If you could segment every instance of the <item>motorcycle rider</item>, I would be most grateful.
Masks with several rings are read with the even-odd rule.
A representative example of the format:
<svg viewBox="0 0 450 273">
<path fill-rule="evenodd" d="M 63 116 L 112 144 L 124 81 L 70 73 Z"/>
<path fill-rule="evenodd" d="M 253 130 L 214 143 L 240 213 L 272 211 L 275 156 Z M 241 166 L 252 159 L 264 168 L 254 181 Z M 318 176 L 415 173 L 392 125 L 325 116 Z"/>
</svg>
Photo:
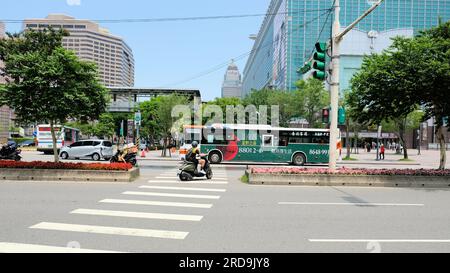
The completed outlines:
<svg viewBox="0 0 450 273">
<path fill-rule="evenodd" d="M 121 152 L 118 157 L 118 161 L 126 163 L 125 156 L 129 153 L 135 153 L 137 152 L 136 145 L 135 145 L 132 143 L 131 143 L 126 146 L 125 146 Z"/>
<path fill-rule="evenodd" d="M 203 170 L 206 163 L 206 161 L 205 160 L 201 158 L 200 150 L 198 146 L 198 142 L 197 141 L 193 141 L 191 145 L 192 145 L 192 147 L 188 152 L 186 156 L 186 160 L 194 163 L 195 165 L 195 169 L 197 172 L 198 165 L 200 162 L 201 168 L 200 172 L 203 174 L 205 174 L 207 173 Z"/>
</svg>

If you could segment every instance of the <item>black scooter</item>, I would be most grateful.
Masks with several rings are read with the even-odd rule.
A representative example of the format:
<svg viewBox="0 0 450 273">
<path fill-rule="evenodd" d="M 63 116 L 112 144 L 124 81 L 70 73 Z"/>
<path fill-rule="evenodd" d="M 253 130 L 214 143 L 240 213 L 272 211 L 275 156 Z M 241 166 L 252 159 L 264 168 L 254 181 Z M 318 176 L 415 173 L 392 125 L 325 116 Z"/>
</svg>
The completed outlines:
<svg viewBox="0 0 450 273">
<path fill-rule="evenodd" d="M 15 143 L 11 142 L 3 146 L 0 150 L 0 160 L 9 160 L 20 161 L 22 157 L 20 156 L 21 152 L 21 150 L 19 149 L 17 149 L 17 145 Z"/>
<path fill-rule="evenodd" d="M 137 153 L 127 153 L 124 158 L 124 159 L 126 163 L 131 163 L 134 167 L 137 163 L 137 158 L 136 160 Z M 110 162 L 113 163 L 118 163 L 119 161 L 119 156 L 122 152 L 123 151 L 118 150 L 114 156 L 112 158 L 111 156 Z M 120 162 L 124 162 L 122 161 L 120 161 Z"/>
<path fill-rule="evenodd" d="M 213 175 L 211 168 L 210 163 L 207 158 L 207 156 L 202 156 L 201 159 L 204 159 L 206 163 L 205 162 L 204 170 L 205 174 L 198 172 L 196 164 L 194 162 L 188 161 L 185 160 L 182 164 L 179 169 L 178 176 L 181 181 L 191 181 L 196 177 L 205 177 L 209 180 L 210 179 L 212 179 Z"/>
</svg>

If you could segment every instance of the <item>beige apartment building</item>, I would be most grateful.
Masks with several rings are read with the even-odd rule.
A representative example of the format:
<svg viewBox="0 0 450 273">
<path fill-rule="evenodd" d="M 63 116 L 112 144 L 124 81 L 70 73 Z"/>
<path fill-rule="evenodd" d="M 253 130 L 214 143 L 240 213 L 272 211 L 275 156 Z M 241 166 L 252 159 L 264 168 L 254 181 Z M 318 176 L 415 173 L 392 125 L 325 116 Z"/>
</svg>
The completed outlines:
<svg viewBox="0 0 450 273">
<path fill-rule="evenodd" d="M 122 38 L 111 34 L 108 30 L 101 27 L 96 23 L 88 20 L 82 20 L 62 14 L 51 14 L 43 19 L 25 19 L 23 25 L 23 29 L 40 29 L 50 27 L 57 29 L 63 28 L 69 32 L 70 36 L 63 38 L 63 45 L 66 49 L 73 50 L 80 59 L 95 62 L 99 69 L 100 79 L 105 86 L 111 86 L 130 87 L 134 86 L 134 59 L 132 50 L 125 42 Z"/>
</svg>

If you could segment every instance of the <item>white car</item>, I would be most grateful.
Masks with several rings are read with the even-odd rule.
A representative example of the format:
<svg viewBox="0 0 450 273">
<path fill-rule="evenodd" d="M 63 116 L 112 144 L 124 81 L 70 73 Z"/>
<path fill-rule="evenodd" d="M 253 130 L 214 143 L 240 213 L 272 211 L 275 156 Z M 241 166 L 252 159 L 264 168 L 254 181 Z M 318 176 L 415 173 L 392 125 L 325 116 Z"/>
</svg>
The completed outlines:
<svg viewBox="0 0 450 273">
<path fill-rule="evenodd" d="M 59 154 L 62 159 L 68 159 L 72 158 L 77 159 L 91 158 L 92 160 L 97 161 L 104 159 L 105 160 L 109 160 L 113 155 L 113 145 L 110 141 L 102 140 L 84 140 L 73 143 L 69 146 L 66 146 L 60 149 L 60 154 Z"/>
</svg>

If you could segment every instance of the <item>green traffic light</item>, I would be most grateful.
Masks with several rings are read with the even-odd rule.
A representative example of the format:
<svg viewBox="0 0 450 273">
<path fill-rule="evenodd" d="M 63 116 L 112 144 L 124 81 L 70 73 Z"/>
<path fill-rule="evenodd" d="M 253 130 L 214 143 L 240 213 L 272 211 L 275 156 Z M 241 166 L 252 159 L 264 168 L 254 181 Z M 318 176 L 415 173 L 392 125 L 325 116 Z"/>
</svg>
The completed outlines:
<svg viewBox="0 0 450 273">
<path fill-rule="evenodd" d="M 313 73 L 313 77 L 320 80 L 324 80 L 326 76 L 326 73 L 323 71 L 314 71 Z"/>
<path fill-rule="evenodd" d="M 324 62 L 316 61 L 315 63 L 314 61 L 313 68 L 315 69 L 324 71 L 325 69 L 325 64 Z"/>
<path fill-rule="evenodd" d="M 319 42 L 315 44 L 315 47 L 318 52 L 325 52 L 327 48 L 327 44 L 322 42 Z"/>
<path fill-rule="evenodd" d="M 314 60 L 316 60 L 324 62 L 326 57 L 325 53 L 324 53 L 317 52 L 313 54 L 315 55 L 313 56 Z"/>
</svg>

